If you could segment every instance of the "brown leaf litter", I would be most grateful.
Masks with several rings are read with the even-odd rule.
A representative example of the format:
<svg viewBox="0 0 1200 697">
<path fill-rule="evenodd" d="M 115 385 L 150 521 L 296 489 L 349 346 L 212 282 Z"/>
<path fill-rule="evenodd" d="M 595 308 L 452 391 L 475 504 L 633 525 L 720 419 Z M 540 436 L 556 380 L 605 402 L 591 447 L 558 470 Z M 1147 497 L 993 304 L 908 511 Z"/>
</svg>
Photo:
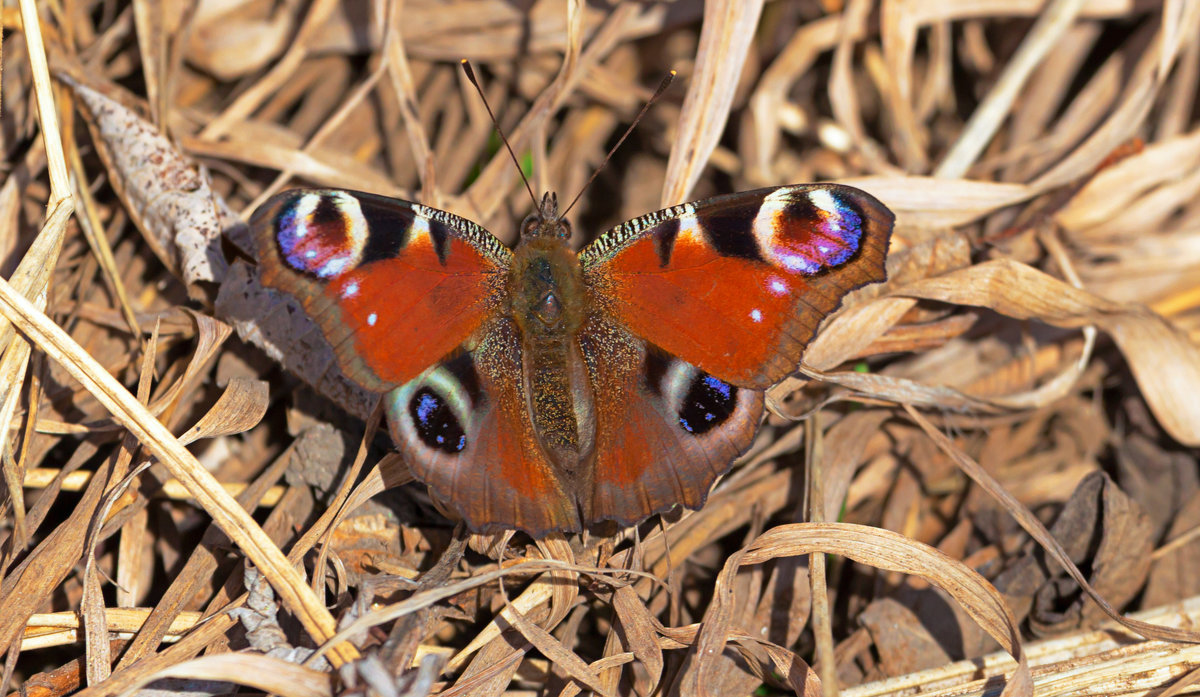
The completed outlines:
<svg viewBox="0 0 1200 697">
<path fill-rule="evenodd" d="M 6 650 L 4 686 L 42 697 L 118 695 L 137 689 L 222 689 L 228 682 L 279 695 L 766 694 L 1167 694 L 1199 679 L 1200 586 L 1200 4 L 1104 0 L 619 2 L 472 0 L 20 3 L 4 10 L 0 209 L 0 417 L 5 498 L 0 536 L 0 642 Z M 770 391 L 768 426 L 699 512 L 675 511 L 632 528 L 577 536 L 468 535 L 446 518 L 377 431 L 377 399 L 345 378 L 313 323 L 259 283 L 242 221 L 272 193 L 301 184 L 369 190 L 435 205 L 476 220 L 510 243 L 530 202 L 479 101 L 460 76 L 458 59 L 474 61 L 488 98 L 537 187 L 573 196 L 668 69 L 680 76 L 572 212 L 578 242 L 659 205 L 760 186 L 837 179 L 868 189 L 898 213 L 886 283 L 856 291 L 808 349 L 802 370 Z"/>
</svg>

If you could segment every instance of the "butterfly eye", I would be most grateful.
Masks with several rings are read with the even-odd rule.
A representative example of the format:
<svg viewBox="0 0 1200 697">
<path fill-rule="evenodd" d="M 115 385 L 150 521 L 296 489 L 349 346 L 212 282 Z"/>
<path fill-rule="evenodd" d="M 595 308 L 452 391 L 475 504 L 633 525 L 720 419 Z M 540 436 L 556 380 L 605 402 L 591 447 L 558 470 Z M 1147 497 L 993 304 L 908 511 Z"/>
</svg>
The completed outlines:
<svg viewBox="0 0 1200 697">
<path fill-rule="evenodd" d="M 535 236 L 541 222 L 541 219 L 537 216 L 527 216 L 522 223 L 520 235 L 521 239 L 527 239 Z"/>
</svg>

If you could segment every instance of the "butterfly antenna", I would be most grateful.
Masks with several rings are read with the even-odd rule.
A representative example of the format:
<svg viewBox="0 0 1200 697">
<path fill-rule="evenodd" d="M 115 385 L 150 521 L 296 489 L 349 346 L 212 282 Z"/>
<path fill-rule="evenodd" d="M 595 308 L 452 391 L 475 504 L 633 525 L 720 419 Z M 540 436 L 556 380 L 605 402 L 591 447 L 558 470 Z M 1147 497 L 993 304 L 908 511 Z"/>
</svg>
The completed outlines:
<svg viewBox="0 0 1200 697">
<path fill-rule="evenodd" d="M 574 206 L 614 155 L 617 150 L 632 132 L 654 103 L 661 97 L 677 74 L 675 70 L 671 70 L 664 78 L 654 93 L 641 109 L 625 132 L 605 157 L 601 163 L 593 172 L 591 176 L 575 197 L 558 217 L 565 218 L 567 214 Z"/>
<path fill-rule="evenodd" d="M 468 79 L 477 91 L 493 123 L 495 129 L 513 161 L 534 205 L 534 210 L 541 214 L 541 207 L 536 196 L 533 191 L 509 142 L 497 120 L 475 75 L 472 67 L 467 59 L 462 59 L 461 64 Z"/>
</svg>

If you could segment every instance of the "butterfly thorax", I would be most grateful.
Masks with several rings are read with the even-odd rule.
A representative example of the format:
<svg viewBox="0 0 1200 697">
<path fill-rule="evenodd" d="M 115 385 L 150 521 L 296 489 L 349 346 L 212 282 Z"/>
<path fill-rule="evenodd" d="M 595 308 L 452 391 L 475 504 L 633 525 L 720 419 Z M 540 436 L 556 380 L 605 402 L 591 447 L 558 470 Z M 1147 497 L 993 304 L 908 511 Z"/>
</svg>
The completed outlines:
<svg viewBox="0 0 1200 697">
<path fill-rule="evenodd" d="M 576 253 L 568 247 L 565 239 L 557 235 L 535 234 L 523 237 L 515 252 L 509 279 L 513 319 L 519 330 L 522 348 L 523 378 L 527 403 L 534 431 L 546 456 L 565 473 L 577 471 L 580 462 L 590 454 L 594 438 L 592 411 L 593 395 L 577 338 L 586 316 L 586 298 L 581 269 Z"/>
</svg>

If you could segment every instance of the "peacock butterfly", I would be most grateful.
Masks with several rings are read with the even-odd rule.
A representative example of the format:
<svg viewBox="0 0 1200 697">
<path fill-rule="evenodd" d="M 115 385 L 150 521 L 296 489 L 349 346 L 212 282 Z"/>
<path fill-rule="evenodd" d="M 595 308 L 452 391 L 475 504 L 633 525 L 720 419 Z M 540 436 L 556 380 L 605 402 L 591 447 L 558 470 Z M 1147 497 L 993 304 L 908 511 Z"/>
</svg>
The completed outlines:
<svg viewBox="0 0 1200 697">
<path fill-rule="evenodd" d="M 817 184 L 760 189 L 683 204 L 632 219 L 608 231 L 577 253 L 567 245 L 570 229 L 552 192 L 543 196 L 538 212 L 524 221 L 514 250 L 470 220 L 415 203 L 346 190 L 298 189 L 280 193 L 256 211 L 251 220 L 263 284 L 294 296 L 326 335 L 348 377 L 384 396 L 389 432 L 418 479 L 476 530 L 519 528 L 537 536 L 552 531 L 577 531 L 604 519 L 629 525 L 677 505 L 700 508 L 712 484 L 752 442 L 764 411 L 764 390 L 795 370 L 819 323 L 855 288 L 885 279 L 884 261 L 895 216 L 873 196 L 847 185 Z"/>
</svg>

